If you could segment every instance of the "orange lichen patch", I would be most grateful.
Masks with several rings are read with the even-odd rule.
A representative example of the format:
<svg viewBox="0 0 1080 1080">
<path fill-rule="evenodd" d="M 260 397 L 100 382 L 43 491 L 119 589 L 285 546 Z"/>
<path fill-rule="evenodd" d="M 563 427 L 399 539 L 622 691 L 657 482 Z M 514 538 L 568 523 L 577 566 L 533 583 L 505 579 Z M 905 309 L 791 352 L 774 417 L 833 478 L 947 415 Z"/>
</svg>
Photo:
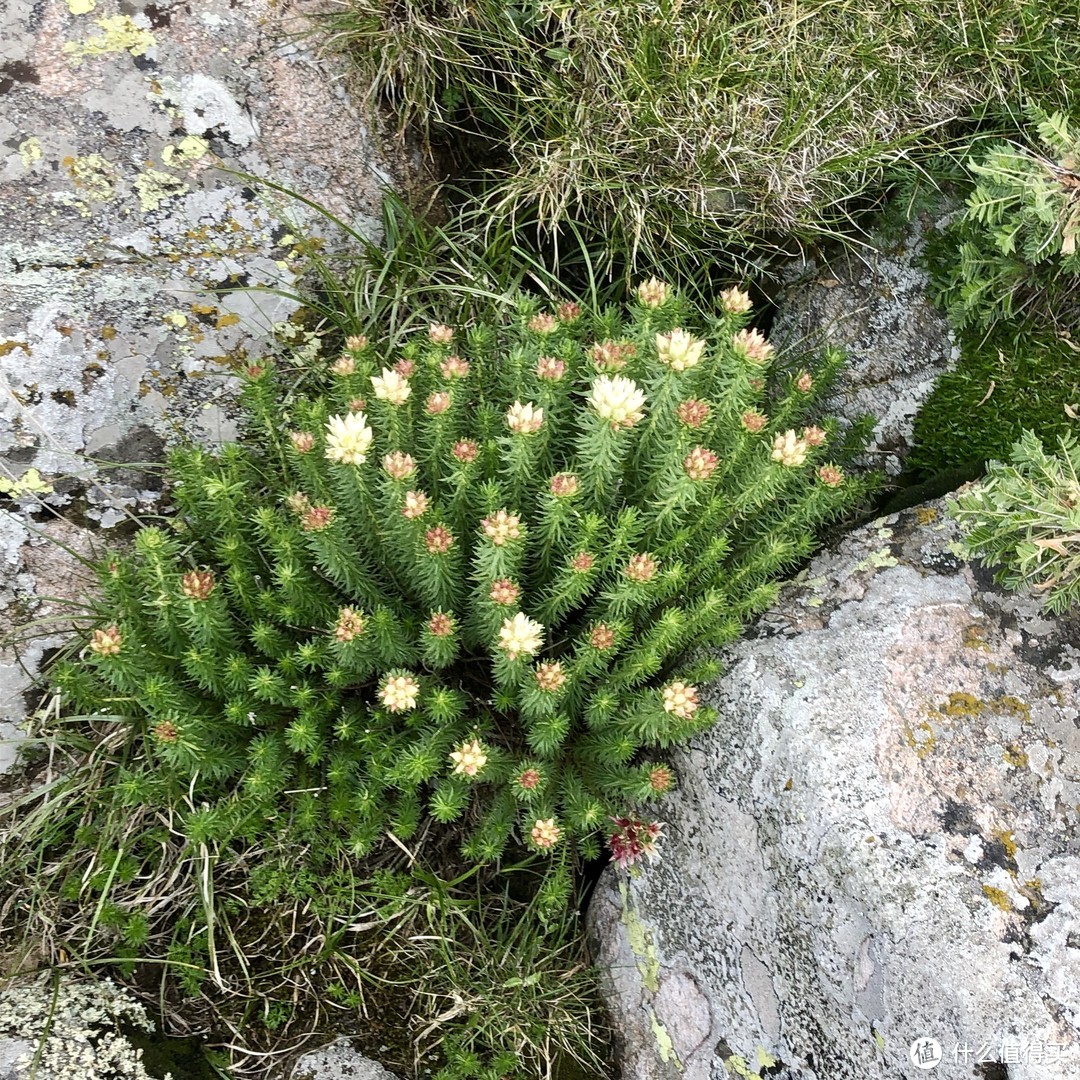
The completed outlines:
<svg viewBox="0 0 1080 1080">
<path fill-rule="evenodd" d="M 979 649 L 985 651 L 989 651 L 989 645 L 987 641 L 987 633 L 986 628 L 977 624 L 973 624 L 965 628 L 963 635 L 963 644 L 965 648 Z"/>
<path fill-rule="evenodd" d="M 1012 832 L 1007 830 L 995 830 L 993 834 L 994 838 L 1001 844 L 1005 854 L 1008 859 L 1015 861 L 1015 857 L 1019 847 Z"/>
<path fill-rule="evenodd" d="M 1010 912 L 1013 910 L 1013 906 L 1008 896 L 1004 891 L 992 886 L 986 885 L 982 885 L 982 892 L 990 902 L 1003 911 Z"/>
<path fill-rule="evenodd" d="M 110 325 L 105 325 L 100 331 L 100 336 L 102 340 L 109 341 L 114 340 L 117 336 L 118 332 L 116 328 Z"/>
<path fill-rule="evenodd" d="M 1003 695 L 989 703 L 997 712 L 1004 713 L 1019 717 L 1025 723 L 1029 722 L 1031 710 L 1029 705 L 1017 698 L 1009 695 Z"/>
<path fill-rule="evenodd" d="M 1005 762 L 1018 769 L 1027 767 L 1029 762 L 1028 756 L 1020 747 L 1015 744 L 1009 744 L 1003 754 L 1003 758 Z"/>
<path fill-rule="evenodd" d="M 980 715 L 986 707 L 982 701 L 970 693 L 962 692 L 951 692 L 947 702 L 937 707 L 940 712 L 948 716 L 959 716 L 972 717 Z"/>
<path fill-rule="evenodd" d="M 933 523 L 938 517 L 938 512 L 936 508 L 931 506 L 921 506 L 916 508 L 916 518 L 919 525 L 927 525 Z"/>
<path fill-rule="evenodd" d="M 215 305 L 204 303 L 195 303 L 191 305 L 191 311 L 197 315 L 211 315 L 216 313 L 218 309 Z"/>
<path fill-rule="evenodd" d="M 0 357 L 7 356 L 17 348 L 22 349 L 27 356 L 31 355 L 31 348 L 27 343 L 14 340 L 10 340 L 0 343 Z"/>
<path fill-rule="evenodd" d="M 943 717 L 978 717 L 988 712 L 997 714 L 1017 717 L 1026 723 L 1030 720 L 1030 706 L 1016 697 L 1008 695 L 983 700 L 968 692 L 954 691 L 949 694 L 947 701 L 928 707 L 928 711 L 932 716 Z"/>
<path fill-rule="evenodd" d="M 219 316 L 216 322 L 216 328 L 221 329 L 238 324 L 240 321 L 240 315 L 233 313 L 229 313 Z"/>
<path fill-rule="evenodd" d="M 907 726 L 903 730 L 904 738 L 909 748 L 913 750 L 920 760 L 927 756 L 933 749 L 936 743 L 936 735 L 930 723 L 923 721 L 913 727 Z"/>
</svg>

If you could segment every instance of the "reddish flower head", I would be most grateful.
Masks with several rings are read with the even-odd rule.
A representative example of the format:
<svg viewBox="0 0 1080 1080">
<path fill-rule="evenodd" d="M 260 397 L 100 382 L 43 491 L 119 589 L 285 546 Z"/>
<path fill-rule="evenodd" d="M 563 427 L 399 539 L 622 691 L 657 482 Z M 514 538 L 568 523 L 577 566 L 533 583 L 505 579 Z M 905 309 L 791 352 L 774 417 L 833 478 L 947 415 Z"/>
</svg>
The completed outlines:
<svg viewBox="0 0 1080 1080">
<path fill-rule="evenodd" d="M 710 409 L 708 403 L 695 399 L 687 399 L 679 404 L 676 411 L 679 421 L 689 428 L 698 429 L 709 419 Z"/>
<path fill-rule="evenodd" d="M 425 411 L 430 415 L 438 415 L 446 411 L 449 407 L 451 403 L 450 393 L 445 392 L 434 392 L 428 396 L 425 405 Z"/>
<path fill-rule="evenodd" d="M 566 368 L 565 362 L 554 357 L 544 356 L 539 359 L 536 369 L 536 375 L 540 378 L 549 381 L 560 381 L 565 374 Z"/>
<path fill-rule="evenodd" d="M 303 454 L 310 452 L 314 448 L 315 442 L 314 435 L 308 432 L 302 431 L 294 431 L 289 433 L 290 442 L 298 453 Z"/>
<path fill-rule="evenodd" d="M 740 421 L 743 428 L 748 432 L 754 434 L 760 432 L 767 426 L 768 420 L 766 416 L 755 410 L 749 410 L 741 415 Z"/>
<path fill-rule="evenodd" d="M 684 460 L 683 464 L 684 470 L 690 479 L 696 481 L 707 480 L 717 468 L 719 459 L 716 453 L 706 448 L 698 446 L 693 449 Z"/>
<path fill-rule="evenodd" d="M 489 593 L 489 597 L 492 602 L 500 606 L 516 605 L 520 594 L 520 588 L 509 579 L 504 578 L 493 581 Z"/>
<path fill-rule="evenodd" d="M 663 794 L 670 790 L 676 780 L 674 774 L 669 766 L 661 764 L 651 767 L 649 774 L 649 787 L 657 795 Z"/>
<path fill-rule="evenodd" d="M 547 693 L 556 693 L 565 685 L 567 677 L 560 661 L 538 663 L 533 673 L 539 689 Z"/>
<path fill-rule="evenodd" d="M 535 769 L 529 768 L 522 771 L 515 779 L 519 787 L 527 791 L 535 791 L 540 785 L 542 779 L 541 774 Z"/>
<path fill-rule="evenodd" d="M 575 495 L 579 489 L 578 477 L 574 473 L 566 472 L 556 474 L 551 478 L 549 487 L 552 494 L 557 497 L 569 497 Z"/>
<path fill-rule="evenodd" d="M 529 320 L 528 329 L 536 333 L 544 335 L 550 334 L 556 330 L 558 326 L 558 322 L 555 317 L 547 313 L 539 313 Z"/>
<path fill-rule="evenodd" d="M 329 527 L 332 523 L 334 515 L 334 508 L 324 505 L 312 506 L 302 513 L 300 523 L 303 530 L 309 532 L 319 532 Z"/>
<path fill-rule="evenodd" d="M 449 379 L 465 378 L 468 374 L 470 369 L 469 363 L 457 355 L 452 355 L 440 363 L 440 372 L 444 378 Z"/>
<path fill-rule="evenodd" d="M 455 443 L 452 449 L 453 456 L 459 461 L 463 463 L 470 463 L 475 461 L 479 451 L 479 447 L 476 442 L 469 440 L 462 440 Z"/>
<path fill-rule="evenodd" d="M 590 571 L 595 566 L 595 557 L 589 552 L 583 551 L 575 554 L 570 563 L 571 568 L 574 572 L 583 573 Z"/>
<path fill-rule="evenodd" d="M 655 854 L 655 843 L 661 834 L 662 826 L 659 822 L 644 822 L 635 818 L 622 817 L 610 819 L 616 824 L 616 829 L 609 838 L 608 845 L 616 862 L 620 867 L 625 868 L 633 864 L 644 855 L 652 858 Z"/>
<path fill-rule="evenodd" d="M 436 525 L 425 532 L 425 545 L 428 552 L 434 555 L 446 554 L 454 544 L 454 538 L 450 530 L 442 525 Z"/>
<path fill-rule="evenodd" d="M 205 601 L 211 594 L 216 584 L 213 572 L 209 570 L 193 570 L 184 574 L 181 581 L 181 586 L 184 596 L 194 601 Z"/>
<path fill-rule="evenodd" d="M 642 553 L 631 556 L 624 570 L 625 575 L 631 580 L 638 583 L 646 583 L 655 577 L 658 567 L 658 562 L 648 553 Z"/>
<path fill-rule="evenodd" d="M 153 736 L 161 742 L 171 744 L 177 742 L 179 737 L 179 732 L 176 726 L 172 721 L 164 720 L 158 723 L 151 729 Z"/>
</svg>

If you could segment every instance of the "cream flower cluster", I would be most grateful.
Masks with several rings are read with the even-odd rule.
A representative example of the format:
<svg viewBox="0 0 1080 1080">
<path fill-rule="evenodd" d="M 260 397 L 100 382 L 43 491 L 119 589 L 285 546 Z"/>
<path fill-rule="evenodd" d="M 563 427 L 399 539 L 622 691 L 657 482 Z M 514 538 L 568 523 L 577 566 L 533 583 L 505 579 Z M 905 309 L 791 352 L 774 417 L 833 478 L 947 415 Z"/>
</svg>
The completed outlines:
<svg viewBox="0 0 1080 1080">
<path fill-rule="evenodd" d="M 805 463 L 809 451 L 809 447 L 805 439 L 797 437 L 795 431 L 789 429 L 782 434 L 778 434 L 775 438 L 771 458 L 785 467 L 798 467 Z"/>
<path fill-rule="evenodd" d="M 381 376 L 372 376 L 371 381 L 377 399 L 386 401 L 392 405 L 397 406 L 403 405 L 411 394 L 411 387 L 407 379 L 395 370 L 383 367 Z"/>
<path fill-rule="evenodd" d="M 633 380 L 620 376 L 600 375 L 593 384 L 589 404 L 600 417 L 610 423 L 613 429 L 630 428 L 642 420 L 644 416 L 645 395 Z"/>
<path fill-rule="evenodd" d="M 510 660 L 516 660 L 523 656 L 535 656 L 540 650 L 543 643 L 543 625 L 518 611 L 512 618 L 504 619 L 500 629 L 498 647 L 505 652 Z"/>
<path fill-rule="evenodd" d="M 656 344 L 659 360 L 676 372 L 683 372 L 694 367 L 700 362 L 706 344 L 704 340 L 694 338 L 691 334 L 681 329 L 674 329 L 670 333 L 656 333 Z"/>
<path fill-rule="evenodd" d="M 549 849 L 557 843 L 561 835 L 561 829 L 556 825 L 554 817 L 547 819 L 537 819 L 530 833 L 531 840 L 536 847 L 543 849 Z"/>
<path fill-rule="evenodd" d="M 488 756 L 478 739 L 474 738 L 469 741 L 462 743 L 458 749 L 450 753 L 449 757 L 454 763 L 453 774 L 475 777 L 487 763 Z"/>
<path fill-rule="evenodd" d="M 511 514 L 504 509 L 500 509 L 494 514 L 482 519 L 481 523 L 482 531 L 491 541 L 494 546 L 501 547 L 506 545 L 511 541 L 519 539 L 522 535 L 520 515 Z"/>
<path fill-rule="evenodd" d="M 544 409 L 536 407 L 533 403 L 524 403 L 516 400 L 506 414 L 506 423 L 512 433 L 526 435 L 536 433 L 542 427 L 544 416 Z"/>
<path fill-rule="evenodd" d="M 416 708 L 420 686 L 413 676 L 406 674 L 399 675 L 391 675 L 386 678 L 379 691 L 379 699 L 389 712 L 401 712 L 410 711 Z"/>
<path fill-rule="evenodd" d="M 698 692 L 696 688 L 681 681 L 675 681 L 663 687 L 662 693 L 664 710 L 682 719 L 690 719 L 696 712 L 699 706 Z"/>
<path fill-rule="evenodd" d="M 363 412 L 350 412 L 343 415 L 329 417 L 326 427 L 326 446 L 325 455 L 328 460 L 346 465 L 360 465 L 364 463 L 373 440 L 373 433 Z"/>
</svg>

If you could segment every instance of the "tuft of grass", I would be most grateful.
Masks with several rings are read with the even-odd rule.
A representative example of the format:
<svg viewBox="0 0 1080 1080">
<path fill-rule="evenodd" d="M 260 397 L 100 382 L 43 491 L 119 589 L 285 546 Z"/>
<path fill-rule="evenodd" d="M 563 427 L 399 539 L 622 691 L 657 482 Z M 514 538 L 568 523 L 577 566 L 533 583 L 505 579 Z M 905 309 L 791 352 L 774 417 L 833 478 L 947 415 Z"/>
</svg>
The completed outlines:
<svg viewBox="0 0 1080 1080">
<path fill-rule="evenodd" d="M 623 300 L 628 291 L 629 273 L 613 274 L 603 243 L 572 223 L 566 227 L 560 250 L 538 250 L 534 236 L 508 222 L 492 222 L 488 214 L 475 207 L 460 209 L 442 224 L 428 208 L 412 206 L 393 191 L 385 191 L 381 205 L 380 242 L 375 242 L 324 207 L 292 189 L 264 178 L 241 174 L 244 180 L 264 190 L 273 213 L 293 231 L 301 231 L 289 207 L 297 202 L 316 212 L 335 242 L 303 244 L 304 273 L 296 288 L 258 286 L 254 291 L 276 294 L 297 302 L 320 327 L 333 327 L 341 341 L 353 334 L 384 338 L 389 349 L 398 347 L 433 322 L 464 325 L 497 320 L 509 310 L 523 291 L 549 301 L 553 306 L 570 299 L 588 309 L 600 309 Z"/>
<path fill-rule="evenodd" d="M 553 1077 L 558 1062 L 572 1058 L 595 1075 L 605 1075 L 606 1031 L 575 911 L 553 909 L 543 886 L 537 891 L 527 863 L 497 882 L 475 870 L 452 879 L 447 874 L 449 846 L 429 837 L 425 865 L 397 847 L 359 861 L 342 854 L 322 862 L 304 845 L 236 848 L 188 844 L 170 815 L 119 804 L 114 768 L 127 752 L 117 718 L 42 716 L 32 736 L 35 752 L 9 793 L 0 798 L 0 939 L 7 954 L 38 957 L 38 967 L 94 974 L 106 970 L 162 1016 L 166 1034 L 207 1041 L 216 1060 L 230 1059 L 233 1077 L 266 1078 L 315 1038 L 357 1032 L 367 1052 L 403 1075 L 425 1075 L 442 1065 L 466 1077 L 468 1062 L 497 1061 L 500 1079 L 533 1080 Z"/>
<path fill-rule="evenodd" d="M 474 0 L 339 0 L 327 17 L 330 45 L 343 49 L 374 98 L 390 103 L 400 129 L 415 128 L 465 151 L 482 179 L 477 197 L 486 219 L 504 231 L 507 223 L 531 221 L 558 244 L 560 231 L 579 222 L 632 262 L 647 263 L 679 279 L 672 266 L 732 252 L 756 239 L 758 261 L 768 245 L 808 240 L 849 228 L 853 214 L 876 204 L 892 169 L 952 143 L 956 122 L 1000 134 L 1015 131 L 1020 108 L 1032 103 L 1075 113 L 1080 102 L 1080 0 L 1048 5 L 1036 0 L 802 0 L 750 6 L 741 0 L 584 0 Z"/>
</svg>

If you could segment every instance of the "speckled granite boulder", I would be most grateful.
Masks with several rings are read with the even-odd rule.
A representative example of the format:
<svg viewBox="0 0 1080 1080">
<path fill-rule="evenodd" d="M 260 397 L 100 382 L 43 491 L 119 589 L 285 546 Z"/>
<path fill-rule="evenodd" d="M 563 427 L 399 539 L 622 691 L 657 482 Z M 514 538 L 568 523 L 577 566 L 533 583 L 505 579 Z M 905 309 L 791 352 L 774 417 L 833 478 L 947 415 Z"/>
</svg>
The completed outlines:
<svg viewBox="0 0 1080 1080">
<path fill-rule="evenodd" d="M 231 368 L 246 356 L 262 354 L 271 342 L 271 326 L 296 310 L 293 301 L 247 290 L 262 283 L 290 287 L 296 278 L 302 235 L 335 239 L 315 213 L 293 202 L 281 219 L 267 193 L 227 169 L 273 179 L 321 203 L 366 236 L 377 237 L 381 189 L 392 182 L 333 66 L 317 59 L 293 36 L 300 27 L 298 3 L 267 0 L 9 0 L 0 47 L 0 211 L 0 440 L 0 645 L 11 628 L 50 612 L 43 597 L 70 594 L 78 562 L 48 555 L 35 532 L 50 516 L 34 509 L 41 501 L 89 527 L 110 527 L 154 506 L 161 484 L 153 468 L 118 468 L 112 463 L 155 462 L 168 441 L 189 436 L 212 442 L 234 434 Z M 28 646 L 21 661 L 11 649 L 0 650 L 0 769 L 11 751 L 2 744 L 24 709 L 20 691 L 51 639 Z M 35 469 L 45 490 L 12 500 L 10 485 L 23 479 Z M 54 572 L 45 578 L 35 568 L 44 558 Z"/>
<path fill-rule="evenodd" d="M 305 1053 L 296 1063 L 290 1075 L 290 1080 L 398 1080 L 395 1076 L 380 1065 L 358 1053 L 348 1038 L 341 1038 L 316 1050 Z"/>
<path fill-rule="evenodd" d="M 770 339 L 780 348 L 802 350 L 832 345 L 844 350 L 849 360 L 824 411 L 851 420 L 867 414 L 877 418 L 866 464 L 896 476 L 912 446 L 915 416 L 941 374 L 950 369 L 959 355 L 945 317 L 928 299 L 928 274 L 916 264 L 925 242 L 922 224 L 914 222 L 899 241 L 883 250 L 847 249 L 827 258 L 806 261 L 792 272 L 779 303 Z"/>
<path fill-rule="evenodd" d="M 798 1080 L 891 1080 L 928 1075 L 908 1057 L 917 1039 L 937 1040 L 943 1060 L 932 1076 L 1047 1080 L 1080 1078 L 1080 615 L 1046 619 L 1032 600 L 1001 592 L 955 557 L 954 528 L 935 503 L 866 526 L 820 557 L 727 656 L 726 675 L 704 696 L 720 709 L 720 722 L 674 758 L 681 785 L 659 811 L 667 823 L 661 860 L 634 877 L 609 867 L 591 905 L 591 925 L 621 1040 L 624 1075 L 639 1080 L 705 1080 L 764 1071 Z M 978 1057 L 1002 1063 L 996 1071 L 975 1071 Z"/>
<path fill-rule="evenodd" d="M 24 1080 L 26 1071 L 21 1063 L 32 1057 L 35 1049 L 34 1044 L 26 1040 L 0 1037 L 0 1080 Z"/>
</svg>

